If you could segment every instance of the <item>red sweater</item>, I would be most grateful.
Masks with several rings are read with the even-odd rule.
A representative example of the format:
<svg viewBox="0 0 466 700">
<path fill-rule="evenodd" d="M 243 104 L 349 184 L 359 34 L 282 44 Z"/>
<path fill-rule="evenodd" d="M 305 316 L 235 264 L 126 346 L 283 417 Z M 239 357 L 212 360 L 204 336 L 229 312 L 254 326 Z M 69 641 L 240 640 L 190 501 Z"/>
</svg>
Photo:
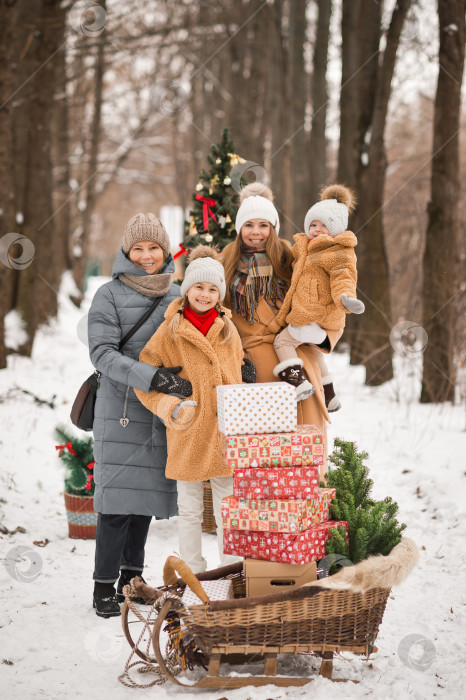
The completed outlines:
<svg viewBox="0 0 466 700">
<path fill-rule="evenodd" d="M 213 308 L 203 314 L 195 312 L 189 305 L 185 305 L 183 312 L 183 314 L 205 337 L 218 315 L 218 313 L 215 308 Z"/>
</svg>

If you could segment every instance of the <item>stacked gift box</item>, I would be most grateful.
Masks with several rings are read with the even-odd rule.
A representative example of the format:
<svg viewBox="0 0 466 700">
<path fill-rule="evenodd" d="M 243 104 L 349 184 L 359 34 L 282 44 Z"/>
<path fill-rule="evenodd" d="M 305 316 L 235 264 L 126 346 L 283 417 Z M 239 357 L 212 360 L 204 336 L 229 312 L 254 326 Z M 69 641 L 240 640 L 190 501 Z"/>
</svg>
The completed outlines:
<svg viewBox="0 0 466 700">
<path fill-rule="evenodd" d="M 335 495 L 335 489 L 319 488 L 320 470 L 324 463 L 324 443 L 322 435 L 314 426 L 305 425 L 297 426 L 297 407 L 294 387 L 282 382 L 264 384 L 223 386 L 218 388 L 218 405 L 219 427 L 224 436 L 224 459 L 233 470 L 234 494 L 222 500 L 224 553 L 246 557 L 245 565 L 246 577 L 249 569 L 256 578 L 260 573 L 258 560 L 262 560 L 263 573 L 269 571 L 271 575 L 264 575 L 263 580 L 279 579 L 281 565 L 285 579 L 298 580 L 297 586 L 316 579 L 316 561 L 324 557 L 330 529 L 340 526 L 348 527 L 346 522 L 328 521 L 330 504 Z M 268 562 L 279 562 L 278 568 Z M 304 568 L 307 573 L 303 582 Z"/>
</svg>

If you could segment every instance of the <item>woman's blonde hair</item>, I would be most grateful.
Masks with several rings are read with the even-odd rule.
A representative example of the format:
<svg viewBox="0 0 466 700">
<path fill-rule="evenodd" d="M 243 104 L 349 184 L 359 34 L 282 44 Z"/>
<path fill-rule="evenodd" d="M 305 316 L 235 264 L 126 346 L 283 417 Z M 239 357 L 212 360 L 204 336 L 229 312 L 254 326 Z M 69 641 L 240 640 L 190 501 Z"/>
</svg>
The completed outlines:
<svg viewBox="0 0 466 700">
<path fill-rule="evenodd" d="M 272 265 L 274 277 L 279 278 L 285 282 L 288 288 L 291 283 L 293 255 L 289 241 L 279 238 L 274 227 L 269 223 L 270 232 L 266 242 L 266 253 Z M 222 253 L 222 260 L 225 272 L 226 292 L 224 303 L 228 308 L 232 308 L 231 292 L 231 288 L 235 278 L 238 262 L 242 254 L 241 248 L 242 244 L 241 232 L 238 232 L 236 239 L 231 243 L 225 247 Z"/>
<path fill-rule="evenodd" d="M 215 308 L 223 322 L 223 328 L 221 332 L 223 336 L 220 343 L 223 344 L 232 342 L 234 336 L 237 331 L 231 320 L 227 316 L 223 310 L 219 302 L 216 303 Z M 180 320 L 184 309 L 188 303 L 186 294 L 182 299 L 180 308 L 168 324 L 167 329 L 168 335 L 172 340 L 176 339 L 178 333 Z"/>
</svg>

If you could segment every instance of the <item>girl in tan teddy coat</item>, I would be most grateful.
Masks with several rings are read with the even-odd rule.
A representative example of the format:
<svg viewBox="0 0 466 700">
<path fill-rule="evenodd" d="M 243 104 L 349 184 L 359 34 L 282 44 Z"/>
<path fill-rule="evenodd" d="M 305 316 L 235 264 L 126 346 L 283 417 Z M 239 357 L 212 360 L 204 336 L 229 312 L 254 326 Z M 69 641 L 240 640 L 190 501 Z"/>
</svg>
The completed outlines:
<svg viewBox="0 0 466 700">
<path fill-rule="evenodd" d="M 216 386 L 256 380 L 253 363 L 243 364 L 243 351 L 239 334 L 230 320 L 231 312 L 220 304 L 225 295 L 225 277 L 223 267 L 215 250 L 207 246 L 197 246 L 192 253 L 181 288 L 182 297 L 171 303 L 165 314 L 165 320 L 141 352 L 140 361 L 159 367 L 166 367 L 192 383 L 192 396 L 186 400 L 172 394 L 135 390 L 140 401 L 163 421 L 166 425 L 168 454 L 165 477 L 177 480 L 179 545 L 180 556 L 195 573 L 206 571 L 207 564 L 202 555 L 203 480 L 210 480 L 211 484 L 220 558 L 222 565 L 239 560 L 223 553 L 223 539 L 221 509 L 221 499 L 233 493 L 232 473 L 223 460 L 221 437 L 218 430 Z"/>
<path fill-rule="evenodd" d="M 274 368 L 274 375 L 295 386 L 298 400 L 303 400 L 314 393 L 314 388 L 302 369 L 303 362 L 297 357 L 296 348 L 305 343 L 318 345 L 324 341 L 329 330 L 335 331 L 344 329 L 346 314 L 350 312 L 361 314 L 365 308 L 363 302 L 356 298 L 356 285 L 357 279 L 355 247 L 357 243 L 355 234 L 347 230 L 348 216 L 354 208 L 354 198 L 351 190 L 342 185 L 330 185 L 321 191 L 321 200 L 312 206 L 306 214 L 304 227 L 305 233 L 299 233 L 294 236 L 293 254 L 295 259 L 291 284 L 277 319 L 280 324 L 288 324 L 284 330 L 276 336 L 273 346 L 280 362 Z M 339 409 L 341 405 L 335 394 L 332 381 L 322 354 L 317 349 L 314 353 L 321 372 L 327 410 L 331 412 Z"/>
</svg>

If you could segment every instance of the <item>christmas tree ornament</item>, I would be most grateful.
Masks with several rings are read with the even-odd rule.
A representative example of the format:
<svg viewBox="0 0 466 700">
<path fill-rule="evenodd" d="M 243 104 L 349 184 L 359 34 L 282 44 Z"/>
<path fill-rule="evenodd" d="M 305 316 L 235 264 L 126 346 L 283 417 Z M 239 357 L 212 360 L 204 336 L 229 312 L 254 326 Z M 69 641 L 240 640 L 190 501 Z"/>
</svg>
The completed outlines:
<svg viewBox="0 0 466 700">
<path fill-rule="evenodd" d="M 219 216 L 218 218 L 218 222 L 221 228 L 223 229 L 225 226 L 226 221 L 226 217 L 224 216 Z"/>
<path fill-rule="evenodd" d="M 215 164 L 220 164 L 222 162 L 220 158 L 217 158 L 215 162 L 217 163 Z"/>
<path fill-rule="evenodd" d="M 227 224 L 232 223 L 232 220 L 229 214 L 228 213 L 225 219 L 225 221 Z"/>
<path fill-rule="evenodd" d="M 210 234 L 206 234 L 205 237 L 206 242 L 210 243 L 211 242 L 213 241 L 213 236 Z"/>
<path fill-rule="evenodd" d="M 226 177 L 223 181 L 223 184 L 228 185 L 232 184 L 231 183 L 231 179 L 230 177 Z"/>
<path fill-rule="evenodd" d="M 199 182 L 198 184 L 197 182 L 196 188 L 195 188 L 197 192 L 198 192 L 202 191 L 203 187 L 203 184 Z"/>
<path fill-rule="evenodd" d="M 202 202 L 203 206 L 202 212 L 203 218 L 203 226 L 205 231 L 208 231 L 209 221 L 209 215 L 216 223 L 217 219 L 212 209 L 216 204 L 215 199 L 207 198 L 199 194 L 196 195 L 196 200 Z"/>
<path fill-rule="evenodd" d="M 198 231 L 195 224 L 194 218 L 192 215 L 190 218 L 189 230 L 189 234 L 190 236 L 194 236 L 198 235 Z"/>
</svg>

